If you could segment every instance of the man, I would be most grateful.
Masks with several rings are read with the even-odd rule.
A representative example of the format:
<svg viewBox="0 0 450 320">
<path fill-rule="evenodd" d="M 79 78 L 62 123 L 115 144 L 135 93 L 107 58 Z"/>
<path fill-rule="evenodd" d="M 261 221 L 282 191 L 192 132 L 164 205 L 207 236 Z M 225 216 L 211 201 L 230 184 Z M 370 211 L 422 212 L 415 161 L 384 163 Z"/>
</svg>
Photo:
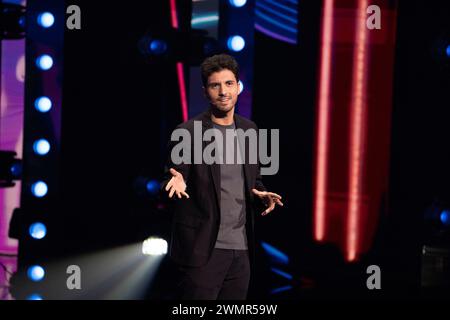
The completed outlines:
<svg viewBox="0 0 450 320">
<path fill-rule="evenodd" d="M 181 299 L 246 299 L 250 277 L 250 258 L 253 247 L 254 206 L 256 198 L 268 207 L 262 214 L 266 215 L 278 205 L 283 206 L 280 195 L 266 191 L 261 179 L 259 162 L 253 163 L 245 159 L 244 164 L 236 159 L 230 163 L 189 163 L 174 164 L 170 151 L 174 149 L 174 142 L 171 142 L 163 187 L 169 197 L 175 199 L 172 236 L 170 255 L 181 271 Z M 176 127 L 187 131 L 194 138 L 196 122 L 201 121 L 202 135 L 206 130 L 216 128 L 225 138 L 224 147 L 219 150 L 225 160 L 229 147 L 234 149 L 235 145 L 242 145 L 243 141 L 237 141 L 236 135 L 229 139 L 225 130 L 257 130 L 256 124 L 234 113 L 235 107 L 240 90 L 238 65 L 234 58 L 224 53 L 207 58 L 201 65 L 203 88 L 210 105 L 209 110 Z M 248 145 L 243 151 L 248 155 Z M 238 146 L 236 156 L 240 155 Z"/>
</svg>

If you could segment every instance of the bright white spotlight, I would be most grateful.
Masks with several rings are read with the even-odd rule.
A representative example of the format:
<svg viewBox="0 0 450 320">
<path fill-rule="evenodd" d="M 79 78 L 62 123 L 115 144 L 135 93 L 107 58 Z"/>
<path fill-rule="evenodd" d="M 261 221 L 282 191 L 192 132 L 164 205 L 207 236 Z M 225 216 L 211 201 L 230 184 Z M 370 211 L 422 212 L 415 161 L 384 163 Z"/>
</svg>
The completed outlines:
<svg viewBox="0 0 450 320">
<path fill-rule="evenodd" d="M 240 84 L 239 89 L 240 87 L 239 91 L 239 94 L 244 90 L 244 86 L 241 80 L 239 80 L 239 86 Z"/>
<path fill-rule="evenodd" d="M 142 249 L 142 253 L 145 255 L 154 255 L 156 256 L 163 255 L 167 254 L 168 246 L 168 245 L 167 241 L 161 238 L 153 237 L 149 238 L 143 242 Z"/>
<path fill-rule="evenodd" d="M 36 282 L 40 281 L 44 278 L 45 274 L 45 273 L 44 269 L 40 266 L 39 265 L 35 265 L 28 268 L 28 273 L 27 271 L 28 276 L 31 280 Z"/>
<path fill-rule="evenodd" d="M 33 238 L 38 240 L 44 238 L 46 235 L 47 231 L 46 227 L 43 223 L 37 222 L 31 225 L 29 229 L 29 233 Z"/>
<path fill-rule="evenodd" d="M 47 184 L 45 182 L 41 181 L 36 181 L 38 182 L 33 183 L 32 188 L 32 192 L 34 196 L 39 198 L 43 197 L 47 194 L 48 190 Z"/>
<path fill-rule="evenodd" d="M 242 50 L 245 46 L 245 41 L 242 37 L 238 35 L 230 36 L 227 42 L 228 48 L 233 51 L 238 52 Z"/>
<path fill-rule="evenodd" d="M 44 70 L 45 71 L 50 69 L 53 65 L 53 60 L 51 56 L 45 54 L 40 56 L 39 56 L 36 61 L 37 66 L 42 70 Z"/>
<path fill-rule="evenodd" d="M 35 107 L 38 111 L 42 112 L 46 112 L 50 110 L 52 106 L 52 104 L 51 100 L 47 97 L 43 96 L 44 97 L 40 97 L 35 100 Z"/>
<path fill-rule="evenodd" d="M 39 25 L 44 28 L 48 28 L 52 26 L 53 25 L 55 20 L 53 14 L 49 12 L 45 12 L 40 14 L 39 13 L 37 20 Z"/>
<path fill-rule="evenodd" d="M 40 139 L 36 141 L 35 141 L 33 145 L 33 149 L 36 154 L 41 155 L 46 155 L 50 150 L 50 143 L 45 139 Z"/>
<path fill-rule="evenodd" d="M 246 4 L 247 0 L 231 0 L 229 1 L 232 6 L 240 8 L 239 7 L 245 6 L 244 5 Z"/>
</svg>

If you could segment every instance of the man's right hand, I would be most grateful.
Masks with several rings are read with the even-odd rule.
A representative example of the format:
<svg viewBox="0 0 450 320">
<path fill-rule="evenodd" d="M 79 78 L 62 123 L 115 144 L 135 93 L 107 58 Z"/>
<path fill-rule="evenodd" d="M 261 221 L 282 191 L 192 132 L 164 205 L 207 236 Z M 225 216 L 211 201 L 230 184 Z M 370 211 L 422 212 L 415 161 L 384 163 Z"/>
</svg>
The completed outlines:
<svg viewBox="0 0 450 320">
<path fill-rule="evenodd" d="M 175 192 L 179 198 L 182 198 L 182 195 L 189 199 L 189 195 L 185 192 L 186 188 L 186 185 L 183 178 L 182 174 L 172 168 L 170 168 L 170 172 L 172 175 L 172 177 L 167 184 L 165 188 L 165 190 L 169 192 L 169 199 L 170 197 L 171 199 Z"/>
</svg>

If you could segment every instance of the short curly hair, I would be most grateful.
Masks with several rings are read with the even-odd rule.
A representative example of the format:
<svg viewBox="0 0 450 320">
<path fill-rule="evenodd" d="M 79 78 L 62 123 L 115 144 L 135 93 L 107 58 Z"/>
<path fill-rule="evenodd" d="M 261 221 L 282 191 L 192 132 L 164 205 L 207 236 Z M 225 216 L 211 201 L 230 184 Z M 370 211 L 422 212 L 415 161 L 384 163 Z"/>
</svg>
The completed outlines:
<svg viewBox="0 0 450 320">
<path fill-rule="evenodd" d="M 227 54 L 218 54 L 212 56 L 205 59 L 201 65 L 201 74 L 203 86 L 206 87 L 209 76 L 213 73 L 226 69 L 230 70 L 235 76 L 237 81 L 239 81 L 239 66 L 236 60 L 231 56 Z"/>
</svg>

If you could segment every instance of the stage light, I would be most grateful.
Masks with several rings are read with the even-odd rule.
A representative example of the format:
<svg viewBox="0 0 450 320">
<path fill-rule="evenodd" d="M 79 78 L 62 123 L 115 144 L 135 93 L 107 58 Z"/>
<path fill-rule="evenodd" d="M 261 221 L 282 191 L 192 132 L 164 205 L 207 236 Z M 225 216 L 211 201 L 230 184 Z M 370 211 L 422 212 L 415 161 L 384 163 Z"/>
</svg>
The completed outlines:
<svg viewBox="0 0 450 320">
<path fill-rule="evenodd" d="M 40 139 L 36 141 L 35 141 L 33 145 L 33 149 L 35 153 L 42 156 L 47 154 L 50 150 L 50 143 L 45 139 Z"/>
<path fill-rule="evenodd" d="M 38 265 L 35 265 L 28 268 L 28 272 L 27 272 L 29 279 L 35 282 L 41 281 L 44 277 L 45 276 L 45 272 L 43 268 L 42 267 Z"/>
<path fill-rule="evenodd" d="M 37 222 L 31 225 L 29 229 L 29 233 L 31 237 L 38 240 L 43 239 L 46 235 L 47 231 L 46 227 L 43 223 Z"/>
<path fill-rule="evenodd" d="M 167 44 L 165 41 L 157 39 L 155 39 L 151 41 L 149 47 L 150 47 L 150 51 L 151 53 L 156 55 L 160 55 L 164 54 L 167 50 Z"/>
<path fill-rule="evenodd" d="M 39 197 L 39 198 L 43 197 L 47 194 L 48 190 L 47 184 L 46 183 L 42 181 L 37 181 L 39 182 L 35 182 L 32 186 L 32 192 L 35 197 Z"/>
<path fill-rule="evenodd" d="M 207 14 L 203 15 L 200 15 L 194 18 L 192 18 L 191 22 L 191 26 L 193 27 L 204 26 L 217 23 L 219 19 L 219 16 L 216 14 Z"/>
<path fill-rule="evenodd" d="M 38 294 L 33 294 L 29 295 L 26 299 L 27 300 L 43 300 L 42 296 Z"/>
<path fill-rule="evenodd" d="M 271 270 L 273 272 L 289 280 L 292 280 L 293 278 L 293 276 L 292 275 L 277 268 L 272 267 Z"/>
<path fill-rule="evenodd" d="M 281 264 L 288 264 L 289 262 L 289 257 L 284 253 L 275 247 L 265 242 L 261 242 L 261 245 L 265 251 L 274 262 Z"/>
<path fill-rule="evenodd" d="M 178 78 L 181 79 L 180 69 L 180 64 L 187 63 L 191 65 L 200 65 L 205 58 L 220 51 L 224 51 L 218 40 L 208 36 L 204 30 L 194 28 L 188 32 L 175 29 L 172 29 L 165 32 L 149 33 L 142 35 L 138 41 L 138 49 L 148 62 L 154 63 L 158 63 L 162 61 L 168 61 L 177 63 L 177 70 Z M 182 79 L 179 85 L 182 85 L 184 79 Z M 182 91 L 180 94 L 183 95 Z"/>
<path fill-rule="evenodd" d="M 447 58 L 448 56 L 450 59 L 450 45 L 448 45 L 446 49 Z"/>
<path fill-rule="evenodd" d="M 15 160 L 13 164 L 11 165 L 10 170 L 12 178 L 12 179 L 19 180 L 22 174 L 22 164 L 19 160 Z"/>
<path fill-rule="evenodd" d="M 147 191 L 151 194 L 154 195 L 158 194 L 160 186 L 159 182 L 156 180 L 151 180 L 147 182 L 146 187 Z"/>
<path fill-rule="evenodd" d="M 246 4 L 247 0 L 231 0 L 229 1 L 231 5 L 238 8 L 244 6 Z"/>
<path fill-rule="evenodd" d="M 239 79 L 240 88 L 239 86 L 240 90 L 239 88 L 239 95 L 244 89 L 244 85 L 242 81 L 240 80 Z"/>
<path fill-rule="evenodd" d="M 38 111 L 42 112 L 46 112 L 50 110 L 52 106 L 52 104 L 51 100 L 47 97 L 43 96 L 44 97 L 40 97 L 35 100 L 35 107 Z"/>
<path fill-rule="evenodd" d="M 25 29 L 26 25 L 26 20 L 25 16 L 21 16 L 18 21 L 19 26 L 23 29 Z"/>
<path fill-rule="evenodd" d="M 293 287 L 291 285 L 287 285 L 287 286 L 280 287 L 273 289 L 272 289 L 270 293 L 273 294 L 277 294 L 281 292 L 288 291 L 286 290 L 291 290 Z"/>
<path fill-rule="evenodd" d="M 44 71 L 51 69 L 53 65 L 53 60 L 51 56 L 49 55 L 44 54 L 44 55 L 39 56 L 36 61 L 37 67 Z"/>
<path fill-rule="evenodd" d="M 445 210 L 440 213 L 440 220 L 444 225 L 449 226 L 450 224 L 450 210 Z"/>
<path fill-rule="evenodd" d="M 20 180 L 22 173 L 22 164 L 20 159 L 16 158 L 16 152 L 12 151 L 0 150 L 0 188 L 12 187 L 15 185 L 14 180 Z"/>
<path fill-rule="evenodd" d="M 9 3 L 4 3 L 3 0 L 0 4 L 0 40 L 7 39 L 20 39 L 25 37 L 26 8 L 22 5 Z"/>
<path fill-rule="evenodd" d="M 238 35 L 230 36 L 227 42 L 228 48 L 233 51 L 238 52 L 242 50 L 245 46 L 245 41 L 242 37 Z"/>
<path fill-rule="evenodd" d="M 146 255 L 158 256 L 167 254 L 168 246 L 168 245 L 167 241 L 161 238 L 153 237 L 151 237 L 149 238 L 143 242 L 142 248 L 142 252 L 145 256 Z"/>
<path fill-rule="evenodd" d="M 37 20 L 39 25 L 44 28 L 48 28 L 52 26 L 53 25 L 55 20 L 53 14 L 49 12 L 45 12 L 40 14 L 39 13 Z"/>
</svg>

